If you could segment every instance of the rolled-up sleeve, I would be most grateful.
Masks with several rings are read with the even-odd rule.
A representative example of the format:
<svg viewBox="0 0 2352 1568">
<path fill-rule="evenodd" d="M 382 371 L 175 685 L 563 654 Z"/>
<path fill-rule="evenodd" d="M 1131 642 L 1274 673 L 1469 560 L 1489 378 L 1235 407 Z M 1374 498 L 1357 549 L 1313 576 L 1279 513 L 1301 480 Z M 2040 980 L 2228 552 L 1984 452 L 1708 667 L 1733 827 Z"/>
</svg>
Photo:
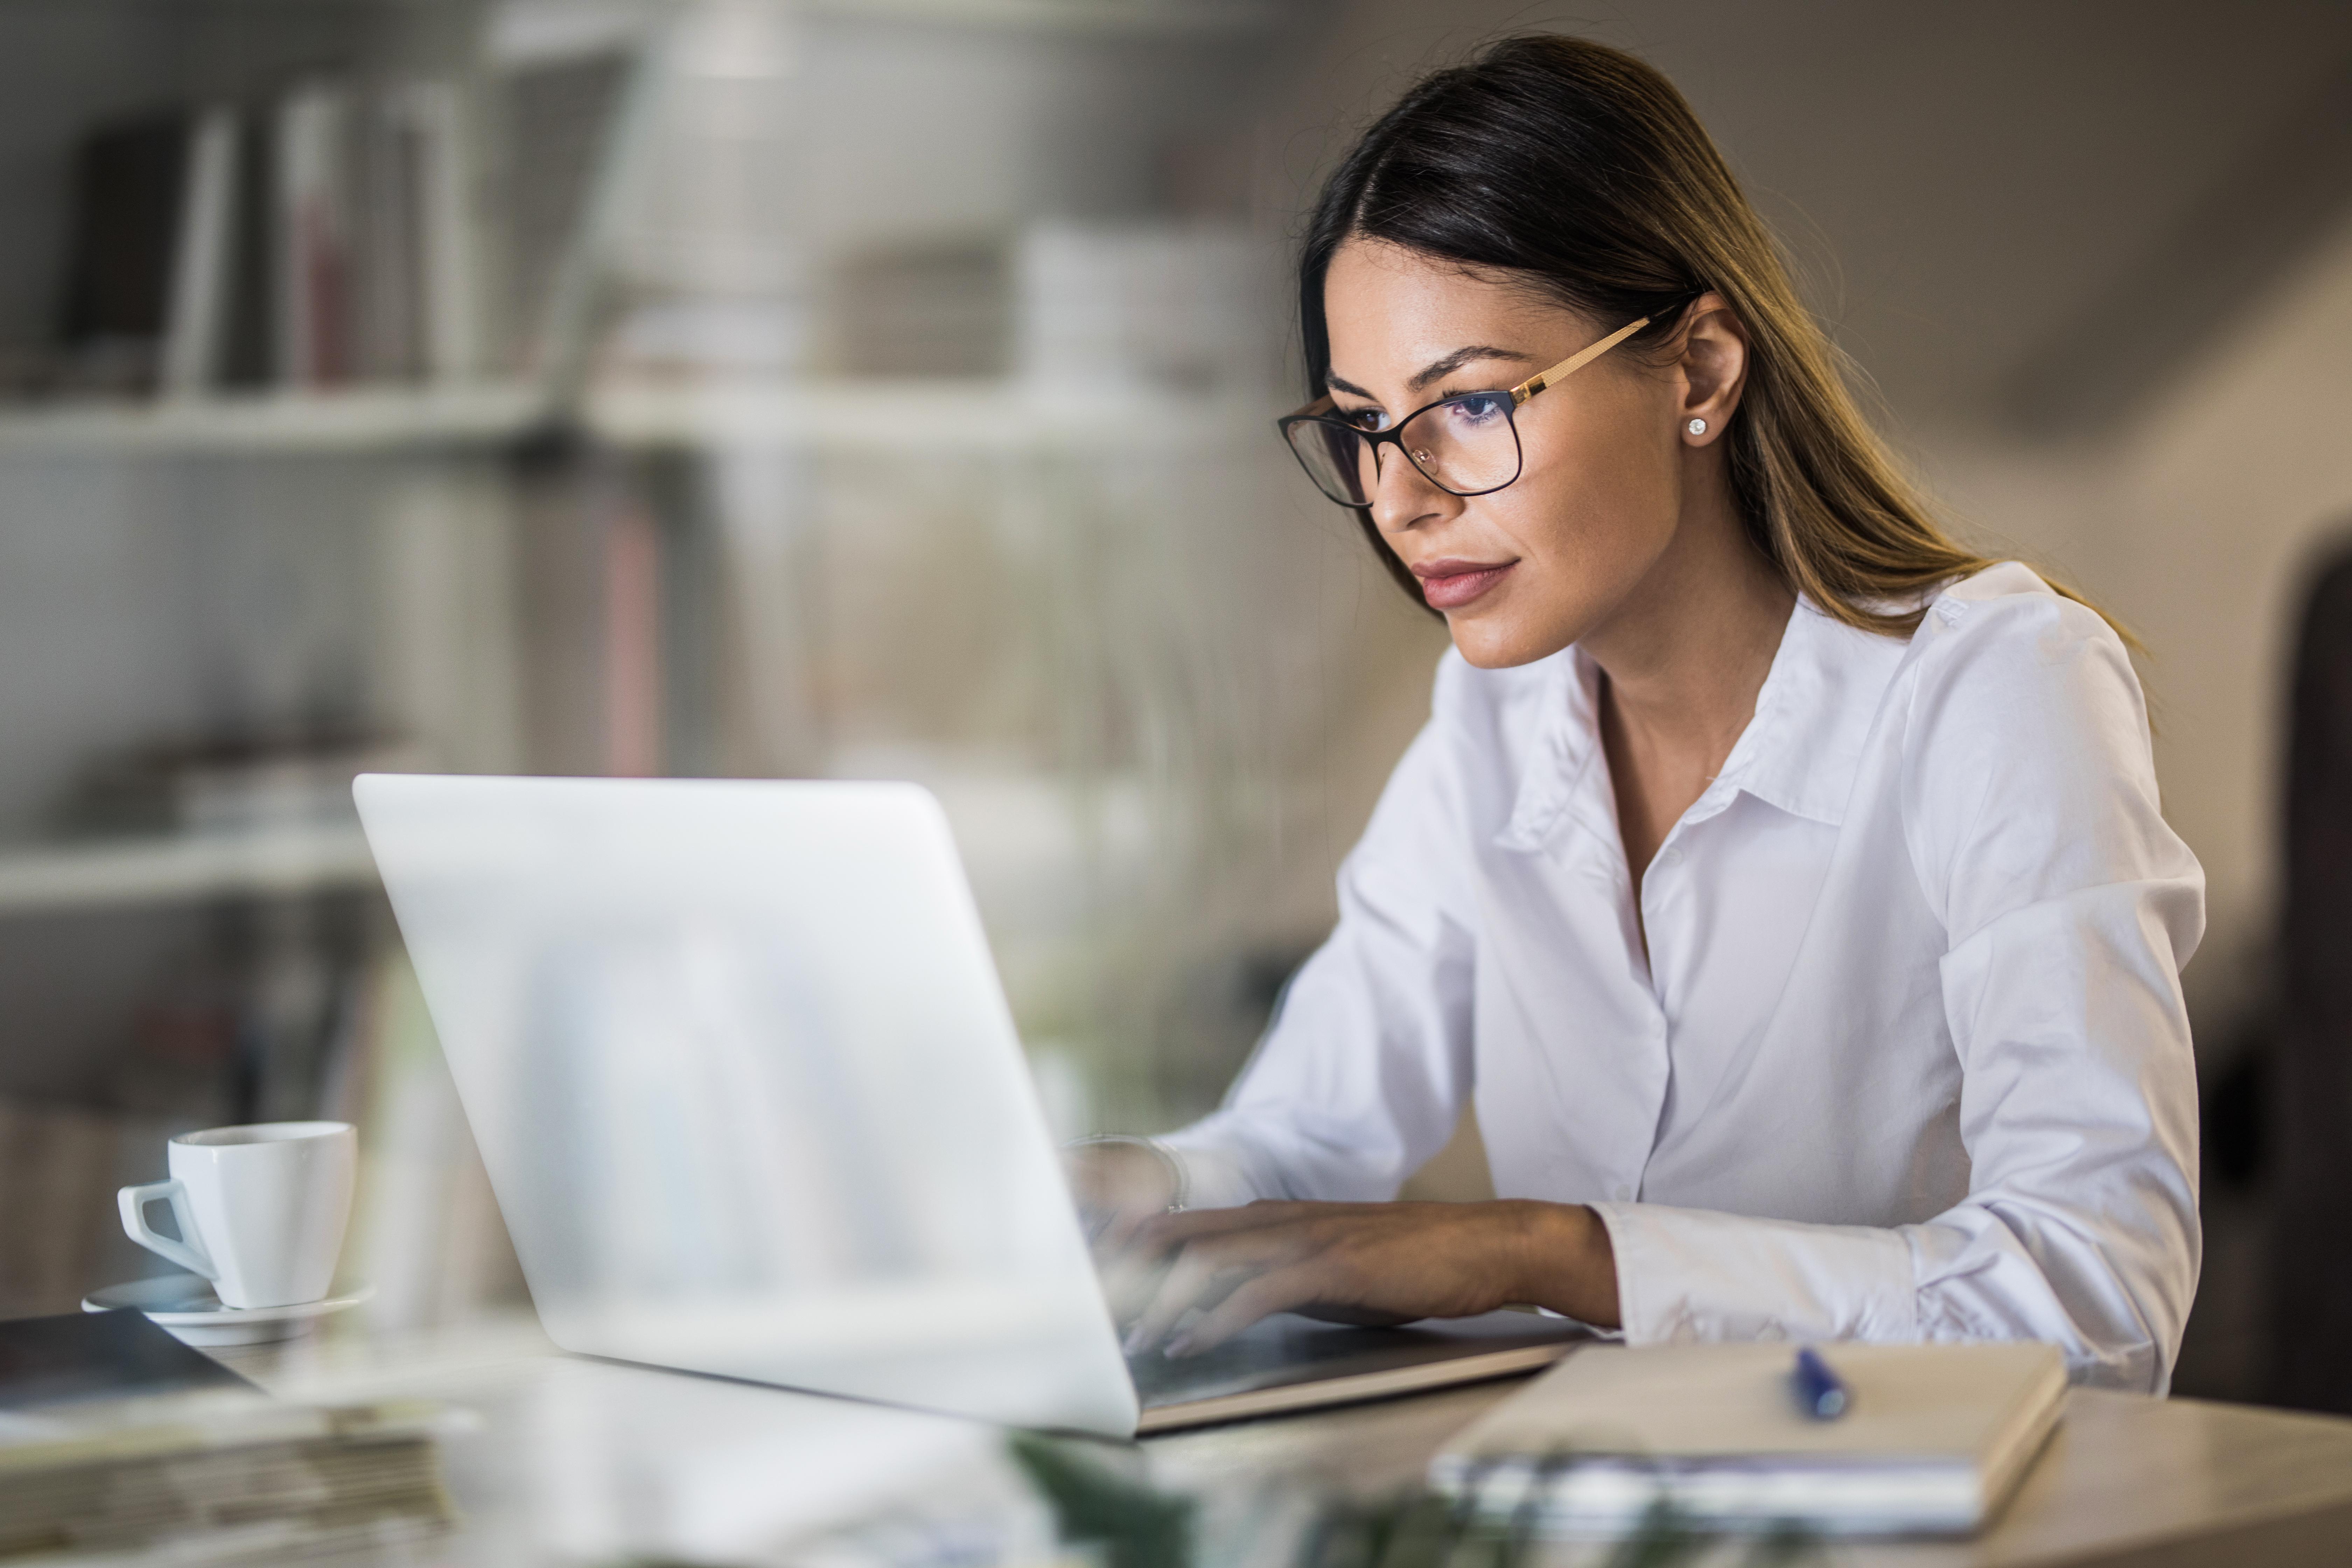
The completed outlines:
<svg viewBox="0 0 2352 1568">
<path fill-rule="evenodd" d="M 1292 979 L 1254 1058 L 1217 1112 L 1161 1142 L 1187 1162 L 1196 1206 L 1228 1206 L 1261 1198 L 1369 1201 L 1393 1197 L 1402 1180 L 1445 1144 L 1470 1091 L 1474 938 L 1465 910 L 1458 789 L 1439 721 L 1433 720 L 1407 751 L 1338 879 L 1339 918 L 1332 934 Z"/>
<path fill-rule="evenodd" d="M 2163 1393 L 2199 1278 L 2197 1121 L 2193 1058 L 2179 974 L 2203 932 L 2202 870 L 2160 815 L 2142 696 L 2120 641 L 2087 610 L 2045 594 L 1938 602 L 1937 645 L 1926 648 L 1909 700 L 1901 791 L 1913 873 L 1949 937 L 1939 976 L 1946 1020 L 1963 1073 L 1958 1117 L 1970 1167 L 1967 1199 L 1923 1223 L 1882 1229 L 1798 1224 L 1639 1204 L 1597 1204 L 1614 1245 L 1627 1337 L 1637 1343 L 1691 1338 L 2035 1339 L 2059 1344 L 2077 1382 Z"/>
</svg>

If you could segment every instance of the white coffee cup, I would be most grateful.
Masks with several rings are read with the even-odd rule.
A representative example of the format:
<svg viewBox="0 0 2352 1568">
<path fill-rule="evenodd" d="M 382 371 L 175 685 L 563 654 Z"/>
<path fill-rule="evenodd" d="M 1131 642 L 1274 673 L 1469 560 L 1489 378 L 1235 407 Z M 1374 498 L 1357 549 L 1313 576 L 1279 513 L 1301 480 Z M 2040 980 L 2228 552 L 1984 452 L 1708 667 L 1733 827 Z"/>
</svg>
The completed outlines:
<svg viewBox="0 0 2352 1568">
<path fill-rule="evenodd" d="M 351 1124 L 332 1121 L 289 1121 L 217 1128 L 178 1135 L 168 1142 L 169 1180 L 120 1189 L 121 1222 L 131 1240 L 212 1281 L 223 1305 L 241 1309 L 285 1306 L 322 1300 L 328 1293 L 347 1225 L 355 1179 L 356 1135 Z M 182 1241 L 159 1234 L 146 1224 L 147 1205 L 169 1202 Z"/>
</svg>

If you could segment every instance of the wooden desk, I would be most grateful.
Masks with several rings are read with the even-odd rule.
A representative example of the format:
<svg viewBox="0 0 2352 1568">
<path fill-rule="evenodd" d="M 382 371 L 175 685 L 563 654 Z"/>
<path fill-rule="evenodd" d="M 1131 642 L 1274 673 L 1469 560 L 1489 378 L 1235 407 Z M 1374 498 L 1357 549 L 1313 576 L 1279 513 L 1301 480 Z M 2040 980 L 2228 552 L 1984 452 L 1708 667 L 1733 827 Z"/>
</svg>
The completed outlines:
<svg viewBox="0 0 2352 1568">
<path fill-rule="evenodd" d="M 1830 1556 L 1842 1568 L 2023 1568 L 2027 1565 L 2090 1564 L 2153 1568 L 2247 1564 L 2278 1568 L 2352 1563 L 2352 1421 L 2227 1405 L 2075 1390 L 2056 1436 L 1994 1529 L 1969 1542 L 1841 1544 Z M 1515 1383 L 1452 1391 L 1397 1402 L 1152 1438 L 1144 1445 L 1157 1483 L 1212 1497 L 1277 1474 L 1299 1485 L 1371 1497 L 1413 1483 L 1443 1441 L 1518 1385 Z M 1607 1549 L 1563 1546 L 1544 1559 L 1563 1563 L 1605 1560 Z"/>
<path fill-rule="evenodd" d="M 745 1539 L 812 1506 L 843 1519 L 841 1490 L 866 1485 L 864 1513 L 886 1515 L 961 1487 L 978 1497 L 992 1486 L 1018 1490 L 994 1434 L 975 1424 L 564 1357 L 527 1321 L 399 1342 L 356 1335 L 216 1354 L 241 1372 L 287 1397 L 346 1400 L 415 1397 L 447 1401 L 471 1415 L 446 1442 L 451 1484 L 467 1523 L 441 1561 L 499 1565 L 625 1559 L 662 1551 L 714 1563 L 730 1528 Z M 2061 1563 L 2163 1568 L 2244 1563 L 2281 1568 L 2352 1563 L 2352 1422 L 2212 1404 L 2076 1391 L 2058 1435 L 1996 1528 L 1976 1542 L 1836 1546 L 1828 1560 L 1845 1568 L 2007 1568 Z M 1506 1384 L 1152 1438 L 1129 1449 L 1103 1444 L 1105 1458 L 1202 1500 L 1204 1562 L 1282 1562 L 1266 1542 L 1299 1523 L 1314 1498 L 1338 1492 L 1373 1497 L 1413 1483 L 1443 1439 L 1517 1385 Z M 1565 1564 L 1606 1561 L 1607 1547 L 1563 1544 L 1542 1560 Z M 850 1460 L 858 1453 L 881 1456 L 879 1488 Z M 1731 1549 L 1702 1561 L 1739 1562 Z"/>
</svg>

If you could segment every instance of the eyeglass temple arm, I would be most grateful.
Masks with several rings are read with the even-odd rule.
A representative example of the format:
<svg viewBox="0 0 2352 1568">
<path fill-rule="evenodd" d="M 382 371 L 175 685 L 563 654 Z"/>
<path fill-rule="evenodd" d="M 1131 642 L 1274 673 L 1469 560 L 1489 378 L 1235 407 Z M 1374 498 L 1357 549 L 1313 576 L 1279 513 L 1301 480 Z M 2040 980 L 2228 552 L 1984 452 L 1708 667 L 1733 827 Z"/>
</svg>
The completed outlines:
<svg viewBox="0 0 2352 1568">
<path fill-rule="evenodd" d="M 1555 365 L 1512 388 L 1510 392 L 1515 408 L 1550 385 L 1562 380 L 1651 323 L 1652 318 L 1644 317 L 1631 323 Z"/>
<path fill-rule="evenodd" d="M 1540 392 L 1570 375 L 1650 324 L 1654 318 L 1644 317 L 1632 322 L 1573 355 L 1510 389 L 1515 408 Z M 1286 417 L 1293 418 L 1320 415 L 1336 408 L 1336 401 L 1328 393 Z"/>
</svg>

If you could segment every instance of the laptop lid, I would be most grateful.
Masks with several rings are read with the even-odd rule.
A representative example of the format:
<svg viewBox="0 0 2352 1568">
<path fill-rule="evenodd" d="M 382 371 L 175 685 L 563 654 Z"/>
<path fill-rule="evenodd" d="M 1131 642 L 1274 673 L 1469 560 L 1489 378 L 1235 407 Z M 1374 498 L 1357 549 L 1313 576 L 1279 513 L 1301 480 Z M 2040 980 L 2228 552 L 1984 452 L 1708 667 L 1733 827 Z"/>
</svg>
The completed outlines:
<svg viewBox="0 0 2352 1568">
<path fill-rule="evenodd" d="M 353 790 L 363 825 L 541 1320 L 556 1343 L 575 1352 L 1023 1424 L 1131 1435 L 1138 1406 L 943 813 L 914 784 L 368 775 Z"/>
</svg>

